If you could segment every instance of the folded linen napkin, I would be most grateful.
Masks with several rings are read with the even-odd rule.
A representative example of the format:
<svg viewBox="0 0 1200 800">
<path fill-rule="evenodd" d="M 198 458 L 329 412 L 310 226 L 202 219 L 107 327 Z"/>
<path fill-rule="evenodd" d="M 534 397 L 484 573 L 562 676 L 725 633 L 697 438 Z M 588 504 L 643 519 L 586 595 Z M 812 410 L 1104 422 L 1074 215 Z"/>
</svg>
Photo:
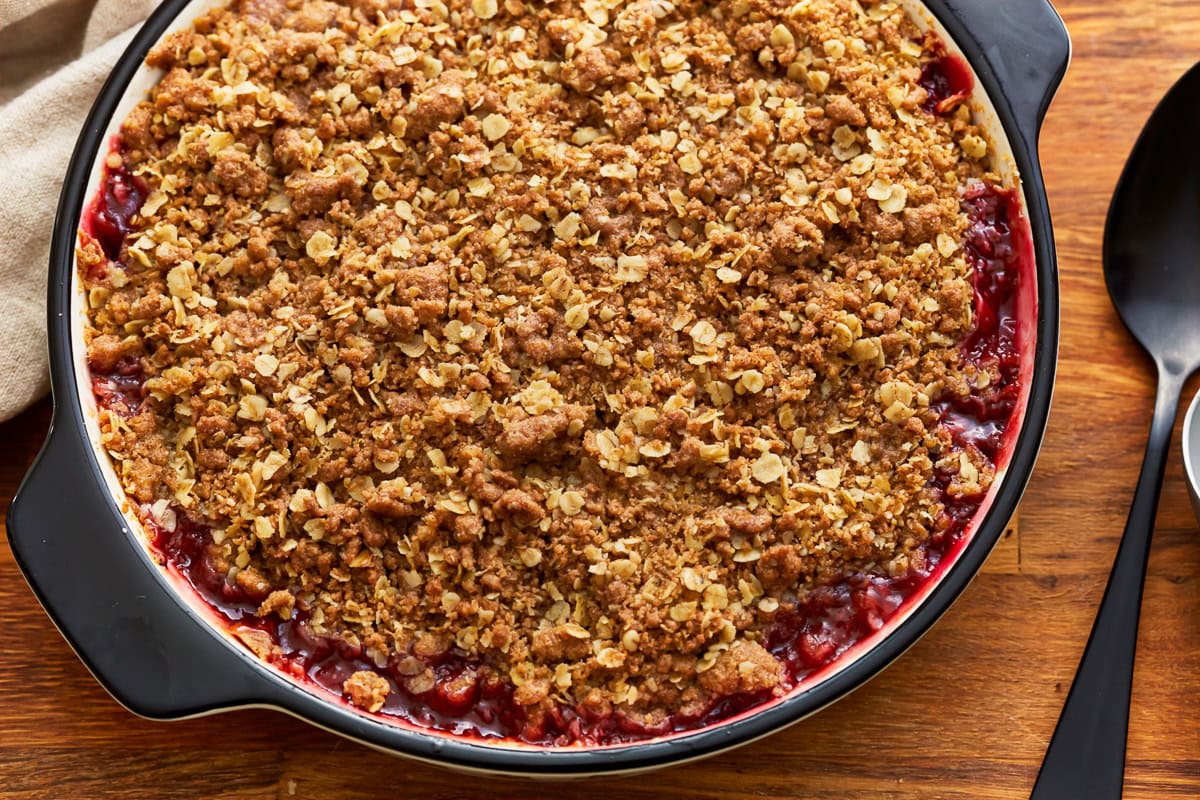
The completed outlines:
<svg viewBox="0 0 1200 800">
<path fill-rule="evenodd" d="M 101 85 L 140 23 L 156 5 L 155 0 L 0 0 L 0 343 L 0 421 L 15 415 L 47 392 L 46 293 L 50 234 L 63 179 L 74 144 Z"/>
</svg>

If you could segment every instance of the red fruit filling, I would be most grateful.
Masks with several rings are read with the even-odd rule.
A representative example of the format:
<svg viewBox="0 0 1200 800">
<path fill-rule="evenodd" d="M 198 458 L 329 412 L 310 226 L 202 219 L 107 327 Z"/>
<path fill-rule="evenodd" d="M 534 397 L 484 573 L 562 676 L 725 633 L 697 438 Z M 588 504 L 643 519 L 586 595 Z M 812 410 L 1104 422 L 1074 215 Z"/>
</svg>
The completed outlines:
<svg viewBox="0 0 1200 800">
<path fill-rule="evenodd" d="M 144 372 L 138 359 L 133 357 L 122 358 L 109 372 L 92 372 L 91 378 L 92 390 L 98 404 L 125 417 L 130 417 L 135 413 L 144 396 L 143 386 L 145 379 Z"/>
<path fill-rule="evenodd" d="M 130 174 L 122 158 L 119 164 L 112 156 L 122 157 L 123 149 L 118 142 L 114 146 L 109 157 L 112 163 L 106 162 L 100 190 L 85 210 L 82 224 L 83 230 L 97 241 L 110 261 L 118 262 L 123 244 L 130 233 L 134 230 L 132 219 L 141 208 L 150 190 L 142 178 Z"/>
<path fill-rule="evenodd" d="M 969 66 L 959 55 L 945 54 L 923 66 L 919 85 L 929 93 L 923 107 L 927 112 L 945 116 L 952 112 L 960 102 L 971 94 L 973 87 L 973 77 Z"/>
</svg>

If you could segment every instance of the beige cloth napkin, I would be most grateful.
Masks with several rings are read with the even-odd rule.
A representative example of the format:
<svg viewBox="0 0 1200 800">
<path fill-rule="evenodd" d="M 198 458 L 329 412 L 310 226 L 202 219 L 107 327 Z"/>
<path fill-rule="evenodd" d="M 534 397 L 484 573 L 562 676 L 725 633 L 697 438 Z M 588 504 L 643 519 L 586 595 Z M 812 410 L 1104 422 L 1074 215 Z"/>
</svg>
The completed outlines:
<svg viewBox="0 0 1200 800">
<path fill-rule="evenodd" d="M 46 288 L 50 236 L 62 181 L 75 142 L 99 88 L 139 24 L 156 5 L 155 0 L 0 0 L 0 420 L 11 418 L 47 391 Z"/>
</svg>

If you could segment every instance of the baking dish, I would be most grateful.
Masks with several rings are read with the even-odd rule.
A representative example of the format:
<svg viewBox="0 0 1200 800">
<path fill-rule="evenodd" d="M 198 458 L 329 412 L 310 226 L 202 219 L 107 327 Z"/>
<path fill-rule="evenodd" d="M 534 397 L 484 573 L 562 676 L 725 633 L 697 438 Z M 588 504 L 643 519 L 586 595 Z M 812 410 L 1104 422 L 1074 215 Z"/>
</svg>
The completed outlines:
<svg viewBox="0 0 1200 800">
<path fill-rule="evenodd" d="M 1030 474 L 1048 413 L 1057 343 L 1057 292 L 1050 220 L 1036 159 L 1037 128 L 1069 55 L 1069 44 L 1058 16 L 1044 0 L 1026 0 L 1000 5 L 969 2 L 930 2 L 911 10 L 972 65 L 978 89 L 972 103 L 1000 151 L 999 171 L 1023 176 L 1021 203 L 1030 226 L 1037 281 L 1024 281 L 1023 389 L 1008 462 L 975 521 L 971 534 L 879 633 L 863 641 L 788 696 L 703 729 L 627 745 L 557 748 L 474 740 L 387 723 L 364 715 L 262 664 L 219 627 L 213 614 L 177 578 L 153 562 L 135 517 L 128 512 L 106 456 L 100 450 L 88 378 L 82 343 L 82 307 L 75 277 L 74 246 L 82 208 L 95 189 L 107 142 L 126 112 L 158 76 L 141 64 L 146 51 L 167 31 L 180 27 L 213 2 L 166 2 L 141 31 L 104 88 L 81 137 L 68 174 L 54 232 L 49 303 L 55 417 L 48 442 L 9 511 L 9 539 L 31 585 L 68 640 L 108 690 L 134 712 L 154 718 L 175 718 L 248 705 L 272 706 L 376 747 L 463 768 L 509 773 L 575 775 L 650 768 L 705 755 L 749 741 L 810 714 L 864 682 L 910 646 L 960 593 L 997 541 Z"/>
</svg>

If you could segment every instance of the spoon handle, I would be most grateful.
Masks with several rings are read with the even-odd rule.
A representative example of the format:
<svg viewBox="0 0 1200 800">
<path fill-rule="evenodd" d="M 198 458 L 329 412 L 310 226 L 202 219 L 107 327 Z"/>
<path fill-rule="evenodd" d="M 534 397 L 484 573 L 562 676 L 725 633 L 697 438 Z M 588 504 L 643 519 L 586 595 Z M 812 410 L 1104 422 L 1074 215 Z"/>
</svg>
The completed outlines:
<svg viewBox="0 0 1200 800">
<path fill-rule="evenodd" d="M 1165 463 L 1185 373 L 1159 364 L 1155 412 L 1141 472 L 1127 523 L 1105 593 L 1087 645 L 1031 795 L 1031 800 L 1120 800 L 1122 793 L 1130 698 L 1143 585 Z"/>
</svg>

